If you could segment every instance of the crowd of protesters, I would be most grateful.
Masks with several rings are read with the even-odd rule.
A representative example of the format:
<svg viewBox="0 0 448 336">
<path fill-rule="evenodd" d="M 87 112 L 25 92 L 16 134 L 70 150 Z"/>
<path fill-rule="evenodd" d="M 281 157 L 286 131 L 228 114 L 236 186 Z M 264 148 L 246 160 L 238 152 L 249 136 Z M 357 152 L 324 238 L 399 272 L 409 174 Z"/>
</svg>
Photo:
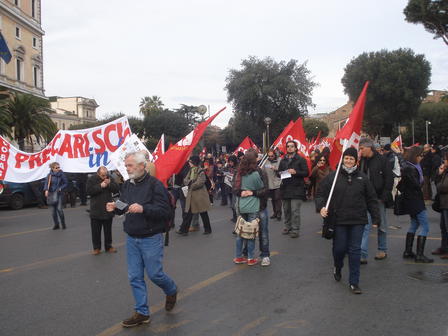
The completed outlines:
<svg viewBox="0 0 448 336">
<path fill-rule="evenodd" d="M 426 206 L 434 200 L 433 209 L 440 212 L 441 245 L 431 253 L 448 260 L 448 153 L 430 145 L 409 147 L 402 150 L 386 145 L 382 147 L 367 138 L 361 138 L 358 150 L 350 147 L 343 152 L 339 169 L 334 171 L 330 167 L 330 149 L 312 151 L 308 160 L 299 154 L 296 142 L 288 141 L 285 145 L 285 153 L 272 149 L 264 156 L 252 149 L 234 154 L 207 155 L 203 157 L 192 155 L 181 171 L 167 182 L 168 188 L 155 178 L 155 167 L 142 152 L 128 154 L 125 163 L 130 178 L 125 182 L 118 172 L 109 172 L 104 166 L 87 179 L 87 175 L 77 177 L 63 172 L 57 162 L 50 163 L 50 172 L 44 180 L 44 193 L 52 210 L 53 229 L 67 228 L 63 208 L 64 200 L 70 192 L 70 182 L 76 180 L 78 186 L 85 185 L 85 192 L 80 195 L 81 204 L 86 204 L 89 195 L 93 255 L 101 254 L 101 232 L 104 231 L 104 251 L 111 253 L 118 252 L 112 245 L 112 220 L 115 214 L 125 215 L 124 230 L 127 235 L 128 273 L 136 304 L 134 315 L 122 322 L 123 326 L 130 327 L 149 322 L 149 311 L 144 274 L 145 269 L 150 280 L 163 289 L 166 295 L 166 310 L 172 310 L 176 302 L 177 286 L 162 270 L 163 243 L 162 233 L 173 227 L 176 202 L 180 202 L 182 218 L 180 226 L 174 231 L 182 237 L 199 230 L 199 218 L 202 222 L 204 235 L 213 234 L 209 212 L 215 206 L 229 207 L 229 219 L 234 225 L 232 233 L 236 236 L 234 263 L 267 266 L 271 264 L 269 242 L 269 220 L 283 221 L 282 235 L 299 239 L 302 220 L 301 208 L 304 201 L 315 200 L 316 210 L 333 230 L 333 278 L 341 282 L 344 256 L 348 255 L 350 290 L 355 294 L 363 293 L 359 285 L 361 265 L 368 263 L 368 238 L 374 227 L 377 238 L 377 252 L 374 259 L 379 261 L 388 258 L 388 237 L 387 208 L 401 209 L 396 214 L 409 216 L 410 223 L 404 244 L 403 259 L 411 258 L 417 263 L 432 263 L 433 259 L 425 255 L 426 240 L 429 233 L 429 221 Z M 259 244 L 259 257 L 255 256 L 257 237 Z M 269 199 L 272 203 L 272 214 L 268 210 Z M 42 200 L 39 207 L 46 205 Z"/>
</svg>

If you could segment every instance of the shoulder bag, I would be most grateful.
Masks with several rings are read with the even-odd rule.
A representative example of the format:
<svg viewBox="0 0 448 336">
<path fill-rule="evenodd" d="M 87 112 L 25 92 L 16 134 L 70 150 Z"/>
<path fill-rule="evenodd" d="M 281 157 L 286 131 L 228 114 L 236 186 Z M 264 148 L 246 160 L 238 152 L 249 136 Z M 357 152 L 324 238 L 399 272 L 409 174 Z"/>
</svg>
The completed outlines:
<svg viewBox="0 0 448 336">
<path fill-rule="evenodd" d="M 236 234 L 242 238 L 247 239 L 255 239 L 258 237 L 259 233 L 259 223 L 260 219 L 257 218 L 249 222 L 247 221 L 240 215 L 237 219 L 234 230 Z"/>
<path fill-rule="evenodd" d="M 334 231 L 336 223 L 336 210 L 334 210 L 332 214 L 331 215 L 329 210 L 328 215 L 327 217 L 323 219 L 322 233 L 322 237 L 326 239 L 330 240 L 334 238 Z M 347 185 L 345 185 L 341 197 L 338 197 L 338 200 L 333 209 L 338 209 L 342 202 L 344 198 L 347 187 Z M 336 175 L 335 178 L 337 177 Z"/>
<path fill-rule="evenodd" d="M 58 202 L 58 194 L 57 190 L 53 192 L 50 191 L 51 179 L 51 172 L 49 175 L 48 190 L 47 201 L 47 205 L 51 205 L 49 206 L 56 205 Z"/>
</svg>

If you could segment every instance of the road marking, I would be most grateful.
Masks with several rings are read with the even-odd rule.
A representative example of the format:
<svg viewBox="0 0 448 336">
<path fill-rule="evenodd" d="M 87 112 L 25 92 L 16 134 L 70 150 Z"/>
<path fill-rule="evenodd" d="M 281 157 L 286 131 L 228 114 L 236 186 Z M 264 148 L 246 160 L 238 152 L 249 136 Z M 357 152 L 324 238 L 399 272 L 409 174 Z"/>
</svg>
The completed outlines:
<svg viewBox="0 0 448 336">
<path fill-rule="evenodd" d="M 407 262 L 404 264 L 411 265 L 417 265 L 434 266 L 443 266 L 448 267 L 448 263 L 421 263 L 411 262 Z"/>
<path fill-rule="evenodd" d="M 60 262 L 69 260 L 74 259 L 78 257 L 89 255 L 91 254 L 91 251 L 83 251 L 63 256 L 47 259 L 24 265 L 15 267 L 11 267 L 6 269 L 0 269 L 0 274 L 8 274 L 17 273 L 17 272 L 30 270 Z M 115 247 L 121 247 L 125 245 L 123 241 L 122 243 L 116 244 Z"/>
<path fill-rule="evenodd" d="M 174 329 L 192 322 L 192 320 L 186 320 L 173 324 L 163 324 L 152 326 L 149 327 L 149 328 L 152 332 L 159 333 L 165 333 L 172 329 Z"/>
<path fill-rule="evenodd" d="M 0 215 L 0 220 L 11 219 L 19 218 L 24 217 L 36 216 L 36 211 L 35 213 L 34 211 L 30 213 L 17 215 L 11 216 L 1 217 Z M 77 209 L 79 208 L 63 208 L 63 211 L 72 211 Z M 48 214 L 49 211 L 40 211 L 45 209 L 38 209 L 40 210 L 39 212 Z M 51 210 L 49 207 L 48 210 Z"/>
<path fill-rule="evenodd" d="M 49 227 L 45 228 L 44 228 L 32 230 L 20 232 L 12 233 L 1 235 L 0 234 L 0 238 L 4 238 L 9 237 L 21 235 L 30 233 L 46 231 L 51 230 L 51 228 L 47 228 Z"/>
<path fill-rule="evenodd" d="M 178 302 L 192 295 L 200 290 L 217 282 L 241 270 L 245 269 L 244 265 L 238 265 L 228 270 L 215 275 L 188 288 L 184 290 L 179 292 L 177 299 Z M 97 334 L 97 336 L 112 336 L 118 333 L 123 330 L 121 323 L 118 323 L 113 326 Z M 151 315 L 152 315 L 164 309 L 165 303 L 161 302 L 151 307 Z M 271 256 L 279 255 L 279 252 L 275 251 L 271 252 Z"/>
<path fill-rule="evenodd" d="M 403 235 L 392 235 L 388 234 L 387 237 L 393 238 L 397 238 L 404 239 L 407 237 Z M 427 240 L 441 240 L 441 238 L 433 237 L 427 237 Z M 370 234 L 370 237 L 376 237 L 376 235 L 374 234 Z M 317 234 L 321 235 L 322 233 L 322 231 L 318 231 Z"/>
<path fill-rule="evenodd" d="M 264 322 L 264 321 L 268 318 L 264 316 L 260 318 L 249 323 L 244 326 L 237 332 L 231 335 L 234 336 L 242 336 L 247 334 L 250 330 L 255 328 Z"/>
</svg>

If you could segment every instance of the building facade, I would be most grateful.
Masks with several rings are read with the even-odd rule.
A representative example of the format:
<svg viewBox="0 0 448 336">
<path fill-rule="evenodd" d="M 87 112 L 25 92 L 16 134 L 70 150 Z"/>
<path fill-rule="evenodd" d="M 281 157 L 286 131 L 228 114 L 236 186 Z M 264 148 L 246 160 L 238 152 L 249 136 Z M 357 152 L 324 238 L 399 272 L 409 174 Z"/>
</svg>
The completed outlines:
<svg viewBox="0 0 448 336">
<path fill-rule="evenodd" d="M 43 68 L 43 48 L 42 39 L 44 32 L 41 27 L 41 0 L 0 0 L 0 31 L 12 56 L 8 64 L 0 58 L 0 88 L 7 91 L 17 91 L 23 93 L 31 94 L 45 99 L 44 89 Z"/>
<path fill-rule="evenodd" d="M 99 106 L 94 99 L 79 97 L 50 97 L 50 103 L 54 113 L 50 114 L 50 117 L 59 129 L 63 130 L 67 129 L 71 126 L 91 122 L 97 121 L 96 114 L 96 108 Z"/>
</svg>

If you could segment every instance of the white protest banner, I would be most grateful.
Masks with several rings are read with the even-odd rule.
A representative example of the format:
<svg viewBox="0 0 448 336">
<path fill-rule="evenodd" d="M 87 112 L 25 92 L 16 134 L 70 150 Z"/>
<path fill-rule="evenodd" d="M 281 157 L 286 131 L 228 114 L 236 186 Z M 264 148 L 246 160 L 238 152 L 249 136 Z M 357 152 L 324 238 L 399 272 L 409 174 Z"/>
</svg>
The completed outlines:
<svg viewBox="0 0 448 336">
<path fill-rule="evenodd" d="M 111 161 L 117 170 L 119 171 L 123 178 L 125 180 L 129 179 L 125 165 L 124 160 L 125 160 L 125 156 L 129 153 L 142 151 L 146 151 L 149 156 L 149 161 L 153 161 L 152 155 L 150 153 L 141 141 L 136 134 L 132 134 L 110 157 Z"/>
<path fill-rule="evenodd" d="M 58 162 L 64 172 L 83 173 L 95 172 L 101 166 L 105 166 L 109 169 L 115 169 L 110 160 L 110 155 L 119 148 L 131 134 L 131 132 L 128 121 L 126 117 L 122 117 L 106 124 L 88 129 L 76 130 L 60 130 L 50 142 L 42 151 L 35 153 L 28 153 L 21 151 L 13 146 L 5 139 L 0 136 L 0 180 L 12 182 L 29 182 L 46 177 L 49 172 L 49 164 L 52 162 Z"/>
</svg>

